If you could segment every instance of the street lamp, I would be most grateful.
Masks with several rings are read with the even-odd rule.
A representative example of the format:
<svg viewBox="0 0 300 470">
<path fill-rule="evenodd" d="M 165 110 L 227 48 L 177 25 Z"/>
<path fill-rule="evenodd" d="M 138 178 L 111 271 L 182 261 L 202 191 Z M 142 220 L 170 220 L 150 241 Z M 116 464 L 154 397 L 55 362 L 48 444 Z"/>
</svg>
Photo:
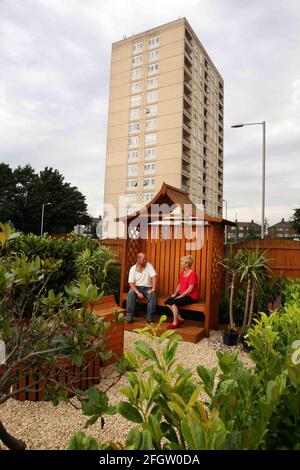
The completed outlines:
<svg viewBox="0 0 300 470">
<path fill-rule="evenodd" d="M 238 128 L 246 126 L 257 125 L 262 125 L 263 132 L 262 147 L 262 213 L 261 234 L 261 239 L 265 239 L 264 238 L 265 229 L 264 231 L 265 221 L 265 169 L 266 147 L 266 123 L 267 122 L 263 121 L 262 122 L 252 123 L 246 123 L 233 125 L 230 127 L 234 128 Z"/>
<path fill-rule="evenodd" d="M 41 236 L 43 236 L 43 232 L 44 220 L 44 207 L 47 205 L 51 205 L 51 203 L 49 202 L 47 203 L 43 203 L 42 205 L 42 209 L 41 224 Z"/>
<path fill-rule="evenodd" d="M 227 238 L 228 227 L 229 226 L 225 225 L 225 244 L 227 244 L 227 240 L 228 236 Z M 227 221 L 227 200 L 223 199 L 223 200 L 225 203 L 225 218 Z"/>
</svg>

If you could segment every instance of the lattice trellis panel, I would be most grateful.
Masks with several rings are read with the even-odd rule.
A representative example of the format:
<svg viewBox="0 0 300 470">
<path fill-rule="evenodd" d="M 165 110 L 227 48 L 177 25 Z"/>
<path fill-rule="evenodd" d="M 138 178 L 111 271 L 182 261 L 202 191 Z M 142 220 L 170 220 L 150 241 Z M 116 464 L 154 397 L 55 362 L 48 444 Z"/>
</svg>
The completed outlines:
<svg viewBox="0 0 300 470">
<path fill-rule="evenodd" d="M 212 260 L 211 286 L 211 292 L 212 296 L 219 295 L 221 287 L 222 269 L 221 265 L 219 263 L 223 257 L 224 253 L 224 247 L 223 234 L 222 230 L 216 230 L 214 234 Z"/>
<path fill-rule="evenodd" d="M 141 249 L 141 240 L 139 237 L 139 231 L 138 227 L 133 226 L 128 228 L 127 252 L 127 270 L 129 270 L 131 266 L 135 264 L 136 263 L 137 255 Z"/>
</svg>

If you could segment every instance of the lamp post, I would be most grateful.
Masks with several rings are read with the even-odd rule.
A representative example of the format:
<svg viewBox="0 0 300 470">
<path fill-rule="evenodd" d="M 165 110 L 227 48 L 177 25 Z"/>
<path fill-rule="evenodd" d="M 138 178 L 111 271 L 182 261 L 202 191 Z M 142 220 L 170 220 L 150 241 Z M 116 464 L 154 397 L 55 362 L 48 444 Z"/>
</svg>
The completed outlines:
<svg viewBox="0 0 300 470">
<path fill-rule="evenodd" d="M 227 244 L 227 239 L 228 227 L 229 226 L 225 225 L 225 244 Z M 225 203 L 225 218 L 227 221 L 227 200 L 223 199 L 223 200 Z"/>
<path fill-rule="evenodd" d="M 262 213 L 261 218 L 262 216 L 261 229 L 261 239 L 264 239 L 265 229 L 264 231 L 265 221 L 265 170 L 266 148 L 266 123 L 267 122 L 263 121 L 262 122 L 252 123 L 246 123 L 233 125 L 230 127 L 234 128 L 238 128 L 246 126 L 257 125 L 262 125 L 263 134 L 262 137 Z"/>
<path fill-rule="evenodd" d="M 47 205 L 51 205 L 51 203 L 49 202 L 47 203 L 43 203 L 42 206 L 41 224 L 41 236 L 43 236 L 44 220 L 44 207 Z"/>
</svg>

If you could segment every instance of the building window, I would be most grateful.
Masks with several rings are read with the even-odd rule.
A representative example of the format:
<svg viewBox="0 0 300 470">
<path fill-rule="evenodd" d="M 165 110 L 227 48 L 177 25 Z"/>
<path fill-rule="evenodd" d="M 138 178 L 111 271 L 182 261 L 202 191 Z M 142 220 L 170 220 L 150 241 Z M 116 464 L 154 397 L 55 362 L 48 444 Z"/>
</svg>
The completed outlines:
<svg viewBox="0 0 300 470">
<path fill-rule="evenodd" d="M 146 120 L 146 126 L 145 124 L 146 131 L 156 130 L 157 128 L 157 121 L 156 119 L 152 119 L 150 120 Z"/>
<path fill-rule="evenodd" d="M 144 174 L 148 174 L 155 173 L 155 163 L 151 163 L 147 164 L 144 164 Z"/>
<path fill-rule="evenodd" d="M 157 60 L 159 57 L 159 50 L 154 50 L 156 51 L 152 51 L 148 53 L 148 59 L 149 63 L 151 61 Z"/>
<path fill-rule="evenodd" d="M 140 108 L 135 109 L 131 110 L 130 111 L 130 120 L 133 121 L 131 120 L 136 120 L 140 119 Z"/>
<path fill-rule="evenodd" d="M 153 37 L 149 39 L 148 44 L 149 49 L 151 49 L 158 46 L 160 44 L 160 40 L 159 36 L 155 36 L 157 37 Z"/>
<path fill-rule="evenodd" d="M 142 64 L 142 55 L 140 55 L 132 57 L 132 66 L 134 67 L 138 66 Z"/>
<path fill-rule="evenodd" d="M 154 148 L 148 148 L 144 150 L 144 159 L 147 160 L 151 160 L 155 158 L 156 154 L 156 149 Z"/>
<path fill-rule="evenodd" d="M 139 68 L 132 71 L 132 80 L 136 80 L 141 78 L 142 76 L 142 68 Z"/>
<path fill-rule="evenodd" d="M 126 195 L 126 203 L 127 205 L 134 204 L 137 202 L 137 194 L 129 194 L 131 195 Z"/>
<path fill-rule="evenodd" d="M 144 178 L 144 180 L 143 185 L 145 189 L 154 189 L 155 183 L 155 179 L 153 178 Z"/>
<path fill-rule="evenodd" d="M 136 211 L 135 207 L 127 207 L 126 209 L 126 213 L 127 217 L 129 215 L 135 214 L 136 212 Z"/>
<path fill-rule="evenodd" d="M 157 138 L 156 134 L 146 134 L 145 137 L 145 145 L 152 145 L 156 144 L 156 136 Z"/>
<path fill-rule="evenodd" d="M 134 95 L 132 96 L 131 97 L 130 102 L 130 106 L 137 106 L 141 104 L 141 95 Z"/>
<path fill-rule="evenodd" d="M 159 68 L 159 64 L 155 63 L 157 64 L 152 64 L 148 66 L 147 71 L 148 71 L 148 75 L 152 75 L 156 73 L 157 73 L 157 72 Z"/>
<path fill-rule="evenodd" d="M 129 191 L 136 190 L 138 185 L 137 179 L 130 179 L 128 180 L 127 181 L 127 190 Z"/>
<path fill-rule="evenodd" d="M 145 110 L 145 114 L 148 116 L 153 116 L 157 114 L 157 105 L 149 105 L 151 106 L 147 106 Z"/>
<path fill-rule="evenodd" d="M 158 77 L 154 77 L 147 79 L 147 89 L 152 89 L 158 87 Z"/>
<path fill-rule="evenodd" d="M 131 87 L 131 92 L 132 94 L 137 93 L 141 91 L 141 82 L 136 82 L 132 84 Z"/>
<path fill-rule="evenodd" d="M 127 168 L 128 171 L 127 172 L 128 176 L 137 176 L 138 174 L 138 165 L 136 164 L 129 164 Z"/>
<path fill-rule="evenodd" d="M 140 123 L 138 122 L 134 122 L 136 123 L 129 124 L 129 131 L 130 133 L 139 131 L 140 129 Z"/>
<path fill-rule="evenodd" d="M 154 192 L 148 192 L 143 194 L 143 203 L 146 204 L 152 200 L 155 194 Z"/>
<path fill-rule="evenodd" d="M 128 146 L 131 147 L 135 147 L 139 146 L 139 136 L 133 136 L 128 138 Z"/>
<path fill-rule="evenodd" d="M 132 150 L 134 151 L 129 151 L 128 154 L 128 161 L 134 161 L 138 160 L 139 154 L 140 153 L 136 150 Z"/>
<path fill-rule="evenodd" d="M 142 51 L 143 49 L 143 42 L 141 42 L 133 44 L 132 49 L 133 54 L 135 54 Z"/>
<path fill-rule="evenodd" d="M 157 101 L 158 99 L 158 92 L 156 91 L 151 91 L 153 92 L 148 92 L 147 95 L 147 103 L 151 103 Z"/>
</svg>

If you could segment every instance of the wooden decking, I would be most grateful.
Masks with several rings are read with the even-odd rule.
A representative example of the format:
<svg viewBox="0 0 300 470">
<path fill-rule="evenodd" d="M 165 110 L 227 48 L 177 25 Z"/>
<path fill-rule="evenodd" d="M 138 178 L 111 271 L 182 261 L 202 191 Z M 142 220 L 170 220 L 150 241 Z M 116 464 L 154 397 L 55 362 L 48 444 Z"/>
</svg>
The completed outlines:
<svg viewBox="0 0 300 470">
<path fill-rule="evenodd" d="M 183 340 L 188 342 L 195 343 L 199 342 L 205 335 L 204 323 L 202 322 L 191 320 L 185 320 L 185 323 L 175 330 L 174 331 L 182 336 Z M 146 316 L 139 316 L 135 317 L 135 321 L 132 323 L 125 323 L 125 330 L 132 331 L 136 329 L 145 327 L 147 325 Z M 162 328 L 160 334 L 166 331 L 166 326 L 171 322 L 171 318 L 168 318 L 168 321 L 162 324 Z M 154 316 L 154 324 L 157 324 L 160 317 L 158 316 Z"/>
<path fill-rule="evenodd" d="M 114 331 L 114 323 L 112 323 L 112 328 L 113 334 L 107 338 L 106 350 L 112 350 L 118 358 L 123 354 L 123 339 L 122 328 L 128 331 L 132 331 L 136 329 L 145 327 L 147 323 L 145 314 L 137 314 L 134 323 L 129 324 L 127 323 L 118 325 L 118 332 Z M 185 320 L 185 323 L 175 330 L 175 331 L 181 335 L 184 341 L 196 343 L 205 337 L 204 323 L 199 321 L 191 320 Z M 125 314 L 125 310 L 121 308 L 117 305 L 113 296 L 106 296 L 93 306 L 93 311 L 98 315 L 104 316 L 107 321 L 113 321 L 114 317 L 112 312 Z M 166 330 L 166 326 L 172 321 L 170 316 L 167 321 L 162 326 L 161 334 Z M 195 311 L 200 311 L 204 310 L 204 304 L 191 304 L 191 306 L 200 306 L 201 310 L 195 309 Z M 154 315 L 154 324 L 158 323 L 160 315 Z M 163 297 L 164 300 L 167 297 Z"/>
</svg>

